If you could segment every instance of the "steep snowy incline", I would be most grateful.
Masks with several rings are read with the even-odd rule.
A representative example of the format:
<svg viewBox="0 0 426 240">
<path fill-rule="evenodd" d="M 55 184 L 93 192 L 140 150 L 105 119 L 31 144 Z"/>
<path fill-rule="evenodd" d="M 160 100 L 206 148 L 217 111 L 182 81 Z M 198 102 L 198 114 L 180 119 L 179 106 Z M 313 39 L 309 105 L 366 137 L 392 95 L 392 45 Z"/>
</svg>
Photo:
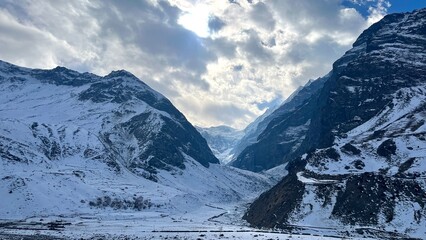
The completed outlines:
<svg viewBox="0 0 426 240">
<path fill-rule="evenodd" d="M 271 113 L 260 118 L 258 123 L 254 123 L 247 128 L 244 136 L 235 149 L 238 154 L 231 163 L 232 166 L 257 172 L 269 169 L 285 163 L 290 160 L 300 152 L 298 148 L 304 139 L 310 124 L 310 120 L 315 109 L 313 107 L 315 102 L 307 103 L 312 99 L 318 97 L 319 93 L 328 77 L 328 76 L 311 81 L 304 86 L 295 91 L 285 102 Z"/>
<path fill-rule="evenodd" d="M 277 185 L 260 196 L 251 206 L 244 218 L 254 226 L 286 228 L 290 225 L 313 226 L 328 228 L 337 228 L 343 225 L 350 226 L 358 231 L 375 229 L 405 237 L 416 237 L 423 238 L 426 234 L 426 164 L 426 35 L 426 8 L 410 13 L 389 15 L 365 31 L 354 44 L 353 48 L 334 64 L 332 74 L 325 84 L 318 99 L 313 101 L 318 102 L 304 144 L 313 147 L 288 164 L 289 174 Z"/>
<path fill-rule="evenodd" d="M 43 144 L 48 148 L 55 148 L 56 157 L 66 154 L 60 146 L 62 139 L 58 138 L 54 139 L 49 137 L 55 137 L 50 128 L 60 124 L 63 131 L 69 126 L 77 126 L 95 136 L 103 146 L 102 153 L 111 156 L 133 172 L 140 175 L 155 180 L 155 175 L 158 169 L 185 168 L 184 155 L 188 155 L 206 167 L 211 163 L 218 163 L 204 139 L 176 108 L 164 97 L 150 88 L 134 76 L 126 71 L 115 71 L 104 77 L 100 77 L 87 73 L 80 73 L 60 67 L 51 70 L 25 69 L 0 61 L 0 105 L 0 121 L 6 121 L 17 120 L 30 126 L 34 126 L 34 131 L 38 131 L 37 126 L 44 127 L 50 133 L 44 135 L 45 139 Z"/>
<path fill-rule="evenodd" d="M 426 76 L 424 64 L 425 51 L 424 9 L 414 14 L 391 14 L 365 31 L 361 35 L 353 45 L 353 48 L 333 64 L 333 68 L 322 86 L 318 89 L 317 93 L 309 96 L 304 103 L 287 114 L 276 118 L 276 123 L 268 126 L 258 138 L 257 142 L 246 148 L 238 157 L 235 166 L 254 171 L 261 171 L 293 159 L 313 149 L 330 146 L 334 139 L 366 121 L 378 113 L 391 99 L 391 95 L 400 88 L 405 87 L 415 86 L 423 80 L 420 76 Z"/>
<path fill-rule="evenodd" d="M 26 219 L 30 217 L 46 218 L 70 218 L 81 220 L 85 217 L 118 216 L 124 218 L 135 213 L 140 219 L 154 216 L 166 215 L 170 224 L 177 218 L 187 214 L 192 216 L 212 208 L 205 215 L 201 214 L 199 221 L 206 221 L 211 217 L 232 209 L 270 187 L 273 181 L 267 177 L 230 167 L 220 166 L 202 136 L 168 100 L 126 71 L 114 71 L 103 78 L 89 73 L 80 73 L 60 67 L 50 70 L 44 70 L 23 68 L 4 62 L 0 62 L 0 196 L 0 214 L 2 221 Z"/>
</svg>

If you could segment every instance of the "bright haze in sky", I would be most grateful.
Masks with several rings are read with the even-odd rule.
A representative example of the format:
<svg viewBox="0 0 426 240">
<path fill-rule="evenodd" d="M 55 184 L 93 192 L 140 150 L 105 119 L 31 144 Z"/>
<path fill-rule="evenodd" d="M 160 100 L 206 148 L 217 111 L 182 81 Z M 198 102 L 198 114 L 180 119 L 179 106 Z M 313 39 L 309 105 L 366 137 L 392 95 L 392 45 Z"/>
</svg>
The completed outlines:
<svg viewBox="0 0 426 240">
<path fill-rule="evenodd" d="M 425 1 L 419 0 L 388 1 L 384 0 L 179 0 L 140 0 L 136 1 L 108 0 L 97 1 L 77 0 L 70 1 L 60 0 L 43 1 L 21 0 L 0 0 L 0 59 L 27 67 L 50 68 L 60 65 L 82 72 L 87 71 L 102 75 L 118 69 L 126 69 L 171 100 L 187 117 L 194 124 L 202 126 L 227 125 L 242 129 L 269 107 L 280 103 L 298 87 L 329 72 L 333 62 L 350 49 L 351 45 L 363 30 L 390 12 L 408 11 L 426 6 Z"/>
</svg>

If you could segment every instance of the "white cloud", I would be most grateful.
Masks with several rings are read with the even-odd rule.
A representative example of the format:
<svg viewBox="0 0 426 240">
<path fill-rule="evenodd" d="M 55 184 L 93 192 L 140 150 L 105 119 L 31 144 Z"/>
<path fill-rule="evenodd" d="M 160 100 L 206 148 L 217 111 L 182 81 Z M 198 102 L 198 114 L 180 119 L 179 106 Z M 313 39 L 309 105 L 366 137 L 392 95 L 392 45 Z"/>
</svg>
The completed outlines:
<svg viewBox="0 0 426 240">
<path fill-rule="evenodd" d="M 203 37 L 208 37 L 210 34 L 209 25 L 209 20 L 210 14 L 207 6 L 205 5 L 199 5 L 182 14 L 181 15 L 178 20 L 178 23 L 189 30 L 193 31 L 195 33 L 199 36 L 205 38 Z"/>
<path fill-rule="evenodd" d="M 377 2 L 375 6 L 370 6 L 369 8 L 369 12 L 370 14 L 368 18 L 368 25 L 370 25 L 380 20 L 386 15 L 387 11 L 387 10 L 391 5 L 388 1 L 384 0 L 377 0 Z"/>
<path fill-rule="evenodd" d="M 168 0 L 120 1 L 116 0 L 96 1 L 45 1 L 37 2 L 26 0 L 18 1 L 6 0 L 0 3 L 0 45 L 0 59 L 30 67 L 52 67 L 62 65 L 82 71 L 92 71 L 99 74 L 105 74 L 116 69 L 128 69 L 154 88 L 166 95 L 193 123 L 206 126 L 225 124 L 242 128 L 264 111 L 264 106 L 290 95 L 295 88 L 311 79 L 325 75 L 331 68 L 331 64 L 347 50 L 362 30 L 382 17 L 389 6 L 388 1 L 378 0 L 370 3 L 369 17 L 365 18 L 356 9 L 343 7 L 340 0 L 243 0 L 231 2 L 223 0 Z"/>
<path fill-rule="evenodd" d="M 0 32 L 2 33 L 0 39 L 0 45 L 2 46 L 1 55 L 4 59 L 21 65 L 30 66 L 41 68 L 49 68 L 57 66 L 58 63 L 72 65 L 79 60 L 84 59 L 82 55 L 65 41 L 57 38 L 53 35 L 51 33 L 42 31 L 35 27 L 30 25 L 25 25 L 19 22 L 8 12 L 0 9 Z"/>
</svg>

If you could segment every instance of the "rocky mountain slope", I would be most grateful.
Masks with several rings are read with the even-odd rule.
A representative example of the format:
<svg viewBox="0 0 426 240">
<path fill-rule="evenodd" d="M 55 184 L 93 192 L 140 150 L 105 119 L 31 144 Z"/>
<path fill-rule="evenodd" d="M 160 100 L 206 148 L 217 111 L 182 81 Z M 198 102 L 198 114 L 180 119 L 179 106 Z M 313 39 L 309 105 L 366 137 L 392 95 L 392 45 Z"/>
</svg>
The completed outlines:
<svg viewBox="0 0 426 240">
<path fill-rule="evenodd" d="M 0 216 L 4 219 L 21 219 L 33 216 L 73 216 L 101 214 L 114 212 L 122 214 L 150 209 L 170 214 L 196 211 L 208 204 L 237 202 L 268 187 L 271 181 L 265 177 L 229 167 L 220 166 L 203 137 L 167 99 L 126 71 L 115 71 L 103 77 L 87 73 L 80 73 L 61 67 L 50 70 L 28 69 L 0 61 L 0 196 Z"/>
<path fill-rule="evenodd" d="M 112 166 L 118 168 L 117 161 L 136 174 L 154 179 L 158 169 L 185 168 L 185 157 L 189 156 L 207 167 L 212 163 L 218 163 L 204 139 L 176 108 L 165 98 L 131 74 L 125 71 L 115 71 L 104 77 L 100 77 L 87 73 L 80 73 L 60 67 L 50 70 L 42 70 L 22 68 L 0 61 L 1 107 L 2 128 L 19 129 L 25 137 L 20 141 L 16 141 L 14 131 L 2 133 L 0 155 L 4 160 L 19 162 L 51 161 L 71 156 L 82 155 L 86 158 L 103 160 Z M 19 148 L 9 147 L 16 144 Z"/>
<path fill-rule="evenodd" d="M 314 111 L 313 106 L 313 101 L 309 104 L 309 100 L 316 98 L 328 76 L 309 82 L 304 86 L 295 91 L 283 104 L 273 111 L 265 114 L 253 130 L 247 131 L 244 137 L 236 148 L 238 154 L 238 148 L 244 147 L 231 164 L 231 165 L 239 168 L 257 172 L 269 169 L 285 163 L 302 151 L 298 149 L 304 139 L 310 124 L 310 120 Z"/>
<path fill-rule="evenodd" d="M 232 128 L 227 126 L 218 126 L 212 127 L 207 128 L 195 127 L 206 140 L 208 144 L 212 151 L 215 155 L 223 164 L 227 164 L 231 160 L 233 155 L 232 152 L 235 147 L 240 140 L 243 136 L 243 132 Z"/>
<path fill-rule="evenodd" d="M 287 227 L 291 225 L 303 225 L 325 227 L 338 227 L 343 224 L 352 226 L 362 232 L 371 230 L 395 232 L 404 236 L 424 237 L 426 233 L 426 164 L 426 127 L 425 123 L 426 111 L 426 8 L 410 13 L 389 15 L 363 32 L 354 44 L 352 49 L 334 63 L 332 71 L 319 93 L 307 101 L 303 107 L 292 114 L 293 118 L 303 109 L 311 108 L 309 124 L 303 134 L 303 142 L 293 145 L 296 149 L 295 159 L 288 165 L 289 174 L 278 184 L 269 191 L 261 195 L 251 206 L 244 218 L 253 225 L 259 227 Z M 274 152 L 279 157 L 286 159 L 289 153 Z M 279 124 L 285 126 L 289 119 Z M 256 152 L 260 155 L 266 152 Z"/>
<path fill-rule="evenodd" d="M 256 142 L 258 137 L 263 131 L 265 129 L 269 122 L 272 118 L 268 117 L 282 104 L 277 104 L 269 107 L 262 115 L 258 117 L 243 130 L 243 135 L 236 145 L 234 147 L 231 152 L 232 156 L 232 161 L 236 161 L 235 160 L 246 147 Z"/>
</svg>

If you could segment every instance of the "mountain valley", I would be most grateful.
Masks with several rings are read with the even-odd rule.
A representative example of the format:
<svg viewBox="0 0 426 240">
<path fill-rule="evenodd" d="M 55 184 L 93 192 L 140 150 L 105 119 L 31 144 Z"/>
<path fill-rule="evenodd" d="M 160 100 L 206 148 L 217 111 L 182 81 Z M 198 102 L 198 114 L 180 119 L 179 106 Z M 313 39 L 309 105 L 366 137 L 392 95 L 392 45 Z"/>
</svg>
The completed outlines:
<svg viewBox="0 0 426 240">
<path fill-rule="evenodd" d="M 31 69 L 0 61 L 0 233 L 0 239 L 286 239 L 424 239 L 426 233 L 426 8 L 407 13 L 390 14 L 364 31 L 345 54 L 334 63 L 329 73 L 300 87 L 281 104 L 272 106 L 242 131 L 223 126 L 205 128 L 193 126 L 171 101 L 126 70 L 114 71 L 104 76 L 79 72 L 62 67 L 51 69 Z"/>
</svg>

